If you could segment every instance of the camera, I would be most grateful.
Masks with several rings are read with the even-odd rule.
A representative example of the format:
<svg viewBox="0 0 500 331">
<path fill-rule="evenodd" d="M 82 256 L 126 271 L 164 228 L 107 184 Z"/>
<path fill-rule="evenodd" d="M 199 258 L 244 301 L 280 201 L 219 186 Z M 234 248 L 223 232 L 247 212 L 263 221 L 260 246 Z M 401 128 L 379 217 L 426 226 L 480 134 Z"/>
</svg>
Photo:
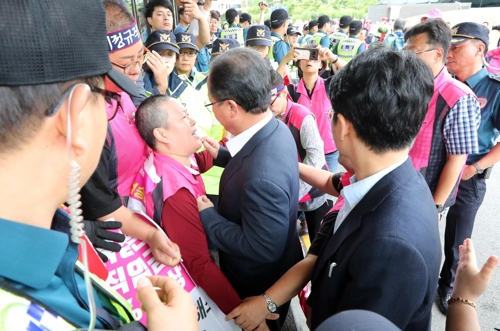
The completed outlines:
<svg viewBox="0 0 500 331">
<path fill-rule="evenodd" d="M 500 25 L 494 25 L 493 27 L 492 25 L 492 30 L 500 30 Z"/>
</svg>

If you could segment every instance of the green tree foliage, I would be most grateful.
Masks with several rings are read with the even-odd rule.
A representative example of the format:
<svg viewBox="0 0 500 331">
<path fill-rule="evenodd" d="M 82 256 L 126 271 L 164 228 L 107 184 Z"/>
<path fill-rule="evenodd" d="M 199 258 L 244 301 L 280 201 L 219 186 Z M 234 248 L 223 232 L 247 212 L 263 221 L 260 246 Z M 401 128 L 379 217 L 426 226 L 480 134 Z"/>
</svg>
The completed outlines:
<svg viewBox="0 0 500 331">
<path fill-rule="evenodd" d="M 339 18 L 343 15 L 350 15 L 358 18 L 362 18 L 366 15 L 368 8 L 376 3 L 376 0 L 282 0 L 276 3 L 268 1 L 270 7 L 276 4 L 280 6 L 287 7 L 289 14 L 294 21 L 300 20 L 307 21 L 311 19 L 316 19 L 321 15 L 325 14 L 333 18 Z M 260 14 L 260 10 L 258 7 L 258 3 L 263 0 L 249 0 L 248 3 L 249 6 L 248 11 L 253 17 L 253 21 L 257 21 Z M 269 19 L 270 15 L 269 11 L 267 11 L 264 19 Z M 244 7 L 242 11 L 246 11 Z"/>
</svg>

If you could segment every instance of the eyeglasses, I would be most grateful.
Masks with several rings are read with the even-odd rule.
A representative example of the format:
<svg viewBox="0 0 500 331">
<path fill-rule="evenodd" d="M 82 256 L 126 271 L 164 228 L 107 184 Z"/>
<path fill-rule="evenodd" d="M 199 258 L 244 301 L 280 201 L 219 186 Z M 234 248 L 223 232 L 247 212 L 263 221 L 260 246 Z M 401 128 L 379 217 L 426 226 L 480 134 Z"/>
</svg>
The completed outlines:
<svg viewBox="0 0 500 331">
<path fill-rule="evenodd" d="M 95 93 L 99 93 L 104 96 L 107 102 L 111 104 L 111 100 L 115 100 L 116 102 L 115 106 L 112 112 L 113 113 L 108 114 L 108 121 L 111 121 L 116 115 L 119 108 L 121 108 L 121 95 L 115 92 L 108 91 L 95 86 L 89 86 L 91 91 Z"/>
<path fill-rule="evenodd" d="M 197 52 L 193 51 L 189 51 L 191 52 L 180 52 L 179 57 L 188 56 L 186 57 L 191 57 L 191 58 L 196 56 L 197 54 Z"/>
<path fill-rule="evenodd" d="M 208 108 L 209 107 L 210 107 L 214 105 L 215 104 L 224 102 L 229 100 L 231 99 L 227 98 L 225 99 L 221 99 L 223 100 L 213 102 L 208 104 L 205 104 L 205 106 L 209 111 L 213 111 Z"/>
<path fill-rule="evenodd" d="M 430 49 L 418 51 L 408 50 L 414 53 L 416 55 L 423 53 L 429 52 L 437 50 L 436 48 L 432 48 Z"/>
<path fill-rule="evenodd" d="M 89 86 L 90 91 L 95 93 L 99 93 L 104 96 L 107 101 L 109 101 L 112 99 L 116 101 L 115 109 L 113 111 L 108 117 L 108 121 L 112 120 L 116 115 L 118 108 L 121 108 L 121 97 L 118 93 L 105 90 L 95 86 L 91 86 L 87 84 L 83 83 L 78 83 L 73 85 L 66 90 L 62 95 L 59 101 L 54 105 L 49 107 L 45 112 L 45 116 L 52 116 L 57 113 L 57 112 L 65 100 L 72 92 L 76 86 L 81 85 L 85 85 Z"/>
<path fill-rule="evenodd" d="M 276 95 L 273 101 L 270 103 L 270 107 L 273 105 L 278 98 L 280 94 L 279 93 L 277 94 Z"/>
<path fill-rule="evenodd" d="M 117 64 L 113 62 L 111 62 L 112 64 L 121 69 L 122 69 L 125 74 L 129 74 L 137 65 L 142 66 L 148 59 L 150 54 L 149 49 L 148 51 L 146 47 L 145 50 L 145 51 L 137 61 L 134 61 L 125 66 L 122 66 Z"/>
</svg>

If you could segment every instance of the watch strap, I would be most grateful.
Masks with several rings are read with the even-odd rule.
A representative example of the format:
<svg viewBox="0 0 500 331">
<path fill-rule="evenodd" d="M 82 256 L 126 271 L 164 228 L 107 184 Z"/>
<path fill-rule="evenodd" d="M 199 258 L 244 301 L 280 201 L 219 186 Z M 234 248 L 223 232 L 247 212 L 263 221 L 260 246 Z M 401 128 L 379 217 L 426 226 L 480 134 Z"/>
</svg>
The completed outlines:
<svg viewBox="0 0 500 331">
<path fill-rule="evenodd" d="M 481 168 L 477 163 L 474 163 L 473 166 L 477 169 L 478 173 L 478 174 L 482 174 L 483 173 L 485 169 Z"/>
</svg>

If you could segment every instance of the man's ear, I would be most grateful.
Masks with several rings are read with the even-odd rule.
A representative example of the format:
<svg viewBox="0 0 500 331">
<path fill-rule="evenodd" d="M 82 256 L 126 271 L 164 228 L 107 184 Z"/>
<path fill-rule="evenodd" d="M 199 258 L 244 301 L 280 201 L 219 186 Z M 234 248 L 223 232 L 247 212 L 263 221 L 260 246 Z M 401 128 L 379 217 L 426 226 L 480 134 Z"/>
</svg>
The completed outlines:
<svg viewBox="0 0 500 331">
<path fill-rule="evenodd" d="M 334 115 L 338 119 L 336 119 L 335 123 L 338 139 L 343 140 L 341 141 L 345 140 L 352 130 L 352 123 L 345 118 L 342 114 L 338 114 Z"/>
<path fill-rule="evenodd" d="M 85 125 L 90 125 L 87 116 L 83 110 L 90 99 L 91 93 L 89 86 L 85 84 L 77 84 L 63 103 L 61 107 L 54 116 L 56 125 L 59 132 L 60 138 L 65 140 L 69 144 L 71 149 L 75 156 L 83 155 L 88 148 L 88 141 L 82 135 L 83 132 L 82 127 Z"/>
<path fill-rule="evenodd" d="M 147 21 L 149 24 L 151 28 L 152 26 L 152 17 L 147 17 Z"/>
<path fill-rule="evenodd" d="M 162 143 L 166 144 L 170 143 L 170 141 L 167 134 L 166 135 L 165 129 L 160 128 L 156 128 L 153 130 L 153 134 L 156 139 L 157 140 Z"/>
<path fill-rule="evenodd" d="M 245 110 L 241 109 L 240 108 L 236 102 L 232 100 L 228 100 L 227 103 L 228 107 L 229 105 L 230 118 L 234 118 L 238 116 L 240 112 L 241 112 Z"/>
</svg>

